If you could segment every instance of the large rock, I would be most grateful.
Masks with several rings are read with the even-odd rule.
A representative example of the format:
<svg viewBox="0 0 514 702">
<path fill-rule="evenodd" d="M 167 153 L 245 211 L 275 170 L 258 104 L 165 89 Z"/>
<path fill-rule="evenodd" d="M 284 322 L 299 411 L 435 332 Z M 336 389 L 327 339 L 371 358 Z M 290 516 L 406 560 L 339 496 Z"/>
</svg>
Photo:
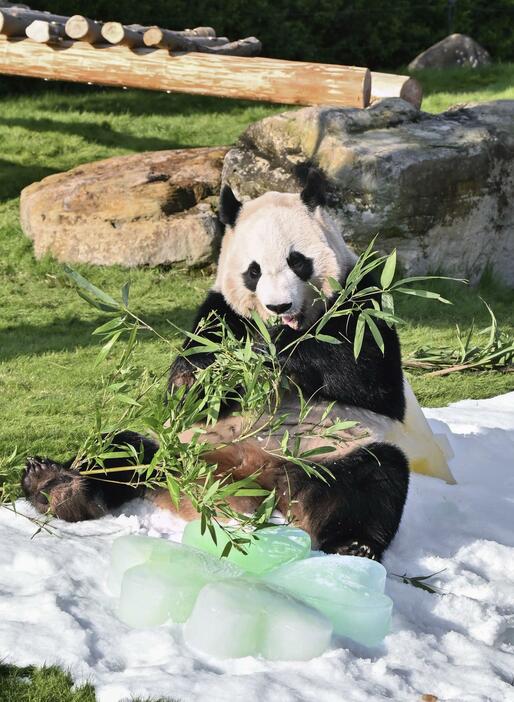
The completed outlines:
<svg viewBox="0 0 514 702">
<path fill-rule="evenodd" d="M 307 159 L 314 160 L 326 173 L 331 187 L 330 206 L 347 240 L 359 251 L 377 234 L 377 246 L 386 252 L 396 247 L 406 272 L 414 274 L 443 271 L 476 280 L 489 265 L 500 279 L 514 285 L 514 101 L 500 101 L 454 109 L 440 115 L 424 114 L 400 99 L 386 99 L 365 110 L 312 107 L 263 119 L 247 128 L 238 145 L 225 157 L 223 177 L 243 199 L 257 196 L 268 190 L 293 191 L 299 188 L 291 173 L 294 165 Z"/>
<path fill-rule="evenodd" d="M 436 69 L 440 69 L 460 67 L 468 67 L 475 68 L 479 66 L 490 64 L 491 60 L 489 53 L 479 44 L 469 36 L 462 34 L 456 33 L 448 36 L 427 49 L 417 56 L 408 66 L 409 71 L 413 71 L 432 68 Z"/>
<path fill-rule="evenodd" d="M 50 176 L 25 188 L 21 195 L 21 221 L 23 230 L 34 242 L 34 250 L 37 258 L 49 253 L 61 261 L 130 266 L 167 264 L 180 262 L 189 266 L 202 265 L 215 259 L 221 231 L 214 209 L 219 192 L 224 148 L 200 148 L 154 152 L 114 158 L 81 166 L 68 172 Z"/>
</svg>

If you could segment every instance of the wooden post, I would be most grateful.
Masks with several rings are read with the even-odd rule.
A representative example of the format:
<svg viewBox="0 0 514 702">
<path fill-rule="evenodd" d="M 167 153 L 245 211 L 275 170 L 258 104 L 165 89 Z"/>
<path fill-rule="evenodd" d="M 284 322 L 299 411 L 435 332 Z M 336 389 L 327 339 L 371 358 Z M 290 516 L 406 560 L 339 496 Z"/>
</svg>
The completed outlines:
<svg viewBox="0 0 514 702">
<path fill-rule="evenodd" d="M 87 42 L 92 44 L 101 40 L 102 38 L 101 32 L 102 28 L 102 23 L 87 18 L 81 15 L 74 15 L 68 19 L 65 25 L 65 32 L 70 38 Z"/>
<path fill-rule="evenodd" d="M 422 88 L 419 82 L 415 79 L 408 76 L 375 72 L 371 72 L 372 83 L 371 92 L 371 102 L 387 97 L 400 97 L 413 105 L 419 109 L 421 105 L 423 94 Z"/>
<path fill-rule="evenodd" d="M 0 73 L 53 79 L 197 94 L 201 94 L 288 104 L 366 107 L 369 103 L 371 91 L 370 71 L 366 68 L 288 61 L 256 57 L 251 58 L 193 53 L 170 56 L 166 50 L 145 48 L 133 50 L 125 46 L 112 46 L 99 49 L 85 42 L 73 42 L 63 41 L 54 46 L 19 39 L 9 40 L 0 35 Z"/>
<path fill-rule="evenodd" d="M 65 35 L 64 26 L 60 23 L 44 21 L 45 20 L 34 20 L 26 29 L 26 36 L 32 40 L 41 43 L 46 43 L 59 42 Z"/>
</svg>

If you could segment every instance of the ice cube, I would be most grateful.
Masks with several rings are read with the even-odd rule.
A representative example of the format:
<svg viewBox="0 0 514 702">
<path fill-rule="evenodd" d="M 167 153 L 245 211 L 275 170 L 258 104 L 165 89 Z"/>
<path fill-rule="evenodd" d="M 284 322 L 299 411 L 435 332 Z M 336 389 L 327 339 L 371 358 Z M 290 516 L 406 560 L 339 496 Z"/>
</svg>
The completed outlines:
<svg viewBox="0 0 514 702">
<path fill-rule="evenodd" d="M 250 542 L 244 546 L 246 554 L 232 547 L 227 559 L 253 575 L 261 575 L 281 565 L 304 558 L 310 553 L 311 543 L 310 536 L 301 529 L 284 526 L 263 528 L 257 532 L 257 538 L 252 538 Z M 220 557 L 229 539 L 221 527 L 214 525 L 217 543 L 215 544 L 208 530 L 201 534 L 201 522 L 197 520 L 187 524 L 183 534 L 182 543 L 203 550 L 216 556 Z"/>
<path fill-rule="evenodd" d="M 152 554 L 157 557 L 161 554 L 167 554 L 174 549 L 181 548 L 180 544 L 168 540 L 140 535 L 127 535 L 120 537 L 113 542 L 111 552 L 110 568 L 107 577 L 107 584 L 113 595 L 119 596 L 120 592 L 122 577 L 127 570 L 132 567 L 146 562 L 150 558 Z"/>
<path fill-rule="evenodd" d="M 119 618 L 130 627 L 141 628 L 158 626 L 169 620 L 179 623 L 184 622 L 190 615 L 199 592 L 209 580 L 209 576 L 192 568 L 176 569 L 169 564 L 161 562 L 149 562 L 129 569 L 123 576 L 118 612 Z"/>
<path fill-rule="evenodd" d="M 382 565 L 368 559 L 351 556 L 332 555 L 311 558 L 285 565 L 265 575 L 265 582 L 274 586 L 282 588 L 329 618 L 333 625 L 336 633 L 352 639 L 367 646 L 377 646 L 389 631 L 392 611 L 392 600 L 383 593 L 385 583 L 386 571 Z"/>
<path fill-rule="evenodd" d="M 189 617 L 199 592 L 206 583 L 223 578 L 240 577 L 244 572 L 233 564 L 215 558 L 201 551 L 179 544 L 158 539 L 151 539 L 156 544 L 147 551 L 148 561 L 127 569 L 122 577 L 118 612 L 120 619 L 130 626 L 139 628 L 157 626 L 169 620 L 181 624 Z M 147 544 L 141 547 L 140 554 L 144 554 Z M 162 548 L 162 543 L 168 544 L 168 548 Z M 130 543 L 131 548 L 135 548 L 136 544 Z M 118 547 L 122 551 L 127 545 Z M 137 539 L 146 537 L 133 537 Z"/>
<path fill-rule="evenodd" d="M 191 647 L 218 658 L 233 658 L 260 654 L 272 660 L 307 660 L 322 654 L 329 645 L 332 629 L 330 622 L 315 610 L 282 593 L 255 581 L 241 579 L 222 581 L 205 586 L 199 594 L 191 616 L 184 627 L 184 638 Z"/>
</svg>

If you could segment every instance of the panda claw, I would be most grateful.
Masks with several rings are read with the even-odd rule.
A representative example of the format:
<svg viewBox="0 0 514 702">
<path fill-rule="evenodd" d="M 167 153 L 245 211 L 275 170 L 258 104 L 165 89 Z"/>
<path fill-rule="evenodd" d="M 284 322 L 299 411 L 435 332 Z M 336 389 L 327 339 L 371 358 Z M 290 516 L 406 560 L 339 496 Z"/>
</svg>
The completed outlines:
<svg viewBox="0 0 514 702">
<path fill-rule="evenodd" d="M 337 553 L 341 555 L 348 555 L 367 558 L 371 560 L 378 560 L 376 552 L 370 545 L 354 540 L 338 548 Z"/>
</svg>

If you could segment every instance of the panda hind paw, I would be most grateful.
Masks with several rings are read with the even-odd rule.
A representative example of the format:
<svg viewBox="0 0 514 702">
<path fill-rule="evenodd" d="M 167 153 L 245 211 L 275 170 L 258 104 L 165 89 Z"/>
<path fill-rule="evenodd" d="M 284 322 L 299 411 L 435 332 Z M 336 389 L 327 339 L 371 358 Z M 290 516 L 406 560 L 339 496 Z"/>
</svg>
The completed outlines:
<svg viewBox="0 0 514 702">
<path fill-rule="evenodd" d="M 359 542 L 360 541 L 352 540 L 354 541 L 349 541 L 338 548 L 336 552 L 340 555 L 348 555 L 367 558 L 373 560 L 379 560 L 378 556 L 374 549 L 370 545 Z"/>
</svg>

